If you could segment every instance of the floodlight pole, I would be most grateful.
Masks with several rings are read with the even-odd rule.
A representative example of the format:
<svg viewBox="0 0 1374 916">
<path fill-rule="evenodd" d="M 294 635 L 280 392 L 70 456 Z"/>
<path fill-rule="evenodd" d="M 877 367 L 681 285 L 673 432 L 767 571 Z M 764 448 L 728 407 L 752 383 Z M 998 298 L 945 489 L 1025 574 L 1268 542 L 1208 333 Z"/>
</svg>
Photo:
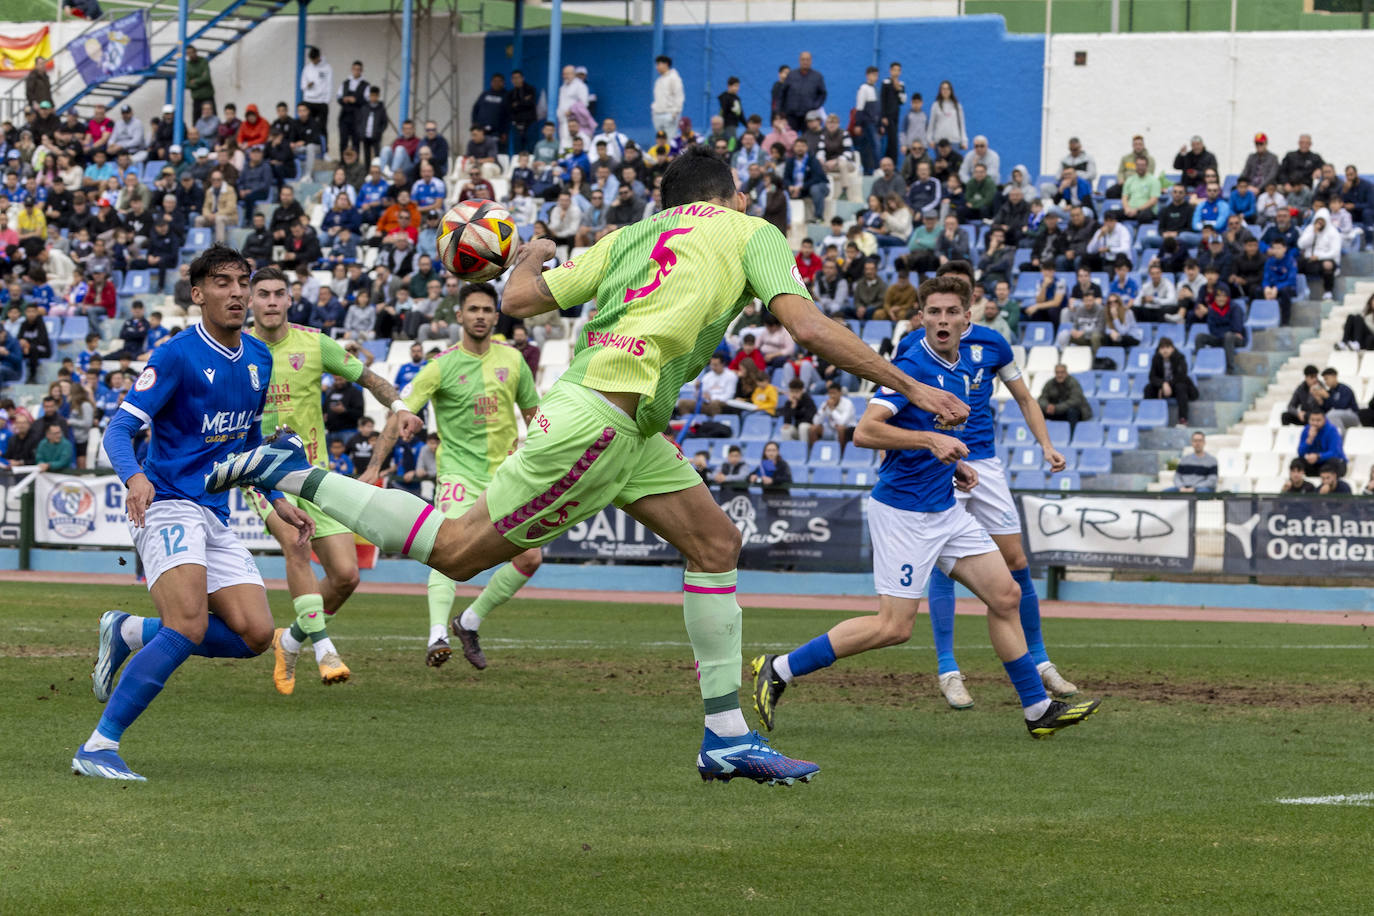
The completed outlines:
<svg viewBox="0 0 1374 916">
<path fill-rule="evenodd" d="M 187 41 L 188 0 L 178 0 L 178 46 L 179 50 L 176 67 L 175 84 L 173 144 L 180 145 L 184 139 L 184 112 L 186 80 L 186 63 Z"/>
<path fill-rule="evenodd" d="M 554 120 L 557 131 L 561 135 L 562 126 L 557 124 L 557 114 L 558 96 L 561 80 L 562 0 L 552 0 L 550 7 L 550 31 L 548 57 L 548 73 L 547 112 L 550 119 Z"/>
</svg>

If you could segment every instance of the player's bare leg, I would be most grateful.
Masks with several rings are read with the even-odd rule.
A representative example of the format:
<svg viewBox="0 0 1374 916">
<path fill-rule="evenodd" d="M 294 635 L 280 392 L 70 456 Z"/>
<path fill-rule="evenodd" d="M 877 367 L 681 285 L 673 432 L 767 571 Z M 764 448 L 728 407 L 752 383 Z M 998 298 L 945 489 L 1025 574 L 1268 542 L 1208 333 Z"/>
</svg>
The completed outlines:
<svg viewBox="0 0 1374 916">
<path fill-rule="evenodd" d="M 737 566 L 742 537 L 703 484 L 681 491 L 644 497 L 622 508 L 626 513 L 672 544 L 685 558 L 687 565 L 684 577 L 684 619 L 695 657 L 698 682 L 705 709 L 705 734 L 697 762 L 703 780 L 727 780 L 742 775 L 760 782 L 791 784 L 794 780 L 809 781 L 820 769 L 810 762 L 790 759 L 767 747 L 767 739 L 749 729 L 739 706 L 742 654 L 742 614 L 736 598 Z"/>
<path fill-rule="evenodd" d="M 1024 552 L 1021 533 L 991 535 L 1007 565 L 1020 590 L 1018 609 L 1022 629 L 1029 650 L 1037 663 L 1037 669 L 1046 688 L 1053 696 L 1062 699 L 1077 695 L 1078 689 L 1076 685 L 1062 677 L 1047 655 L 1041 630 L 1041 619 L 1038 595 L 1030 575 L 1028 561 Z"/>
<path fill-rule="evenodd" d="M 287 578 L 296 616 L 291 628 L 282 631 L 274 640 L 275 659 L 274 682 L 281 693 L 290 693 L 294 680 L 295 660 L 306 638 L 312 640 L 322 682 L 327 685 L 346 682 L 351 673 L 342 660 L 327 631 L 328 615 L 339 607 L 358 585 L 355 542 L 352 533 L 341 533 L 315 539 L 308 545 L 297 545 L 291 535 L 291 528 L 273 514 L 268 521 L 269 528 L 282 546 L 287 569 Z M 316 579 L 311 561 L 312 550 L 326 573 L 324 578 Z"/>
<path fill-rule="evenodd" d="M 968 588 L 987 605 L 989 634 L 994 650 L 998 655 L 1021 700 L 1028 729 L 1033 737 L 1050 737 L 1060 729 L 1076 724 L 1096 711 L 1100 701 L 1091 700 L 1071 706 L 1049 698 L 1027 647 L 1019 616 L 1021 589 L 1012 576 L 1000 551 L 958 559 L 950 572 L 950 577 Z"/>
</svg>

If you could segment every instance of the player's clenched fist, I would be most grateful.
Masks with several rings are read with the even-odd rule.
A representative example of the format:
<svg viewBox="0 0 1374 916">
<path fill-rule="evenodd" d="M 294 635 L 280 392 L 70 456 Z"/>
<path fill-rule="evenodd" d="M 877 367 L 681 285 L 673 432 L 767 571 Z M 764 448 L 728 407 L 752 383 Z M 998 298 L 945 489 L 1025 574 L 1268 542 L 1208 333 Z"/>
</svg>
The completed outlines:
<svg viewBox="0 0 1374 916">
<path fill-rule="evenodd" d="M 928 385 L 917 383 L 911 400 L 919 408 L 935 415 L 938 422 L 944 426 L 957 426 L 967 419 L 969 412 L 968 405 L 952 392 L 944 391 Z"/>
<path fill-rule="evenodd" d="M 953 463 L 968 456 L 968 447 L 957 438 L 936 433 L 931 433 L 930 438 L 929 452 L 940 461 L 945 464 Z"/>
</svg>

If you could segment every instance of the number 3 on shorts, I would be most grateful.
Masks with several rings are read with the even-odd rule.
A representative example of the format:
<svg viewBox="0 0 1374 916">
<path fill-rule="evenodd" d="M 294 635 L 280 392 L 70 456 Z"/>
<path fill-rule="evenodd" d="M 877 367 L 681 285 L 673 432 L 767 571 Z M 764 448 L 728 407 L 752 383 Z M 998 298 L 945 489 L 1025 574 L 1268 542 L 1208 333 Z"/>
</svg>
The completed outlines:
<svg viewBox="0 0 1374 916">
<path fill-rule="evenodd" d="M 912 564 L 903 564 L 901 567 L 902 577 L 899 584 L 904 587 L 909 587 L 912 583 L 912 578 L 914 571 Z"/>
<path fill-rule="evenodd" d="M 189 550 L 183 543 L 185 532 L 184 526 L 178 524 L 161 528 L 160 532 L 164 545 L 164 553 L 167 557 Z"/>
</svg>

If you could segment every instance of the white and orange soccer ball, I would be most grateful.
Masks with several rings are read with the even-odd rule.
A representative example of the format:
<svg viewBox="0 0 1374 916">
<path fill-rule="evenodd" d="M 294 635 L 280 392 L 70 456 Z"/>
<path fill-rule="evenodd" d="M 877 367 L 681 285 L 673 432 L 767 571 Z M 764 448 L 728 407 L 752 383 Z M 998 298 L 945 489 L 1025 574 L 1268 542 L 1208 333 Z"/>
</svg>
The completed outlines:
<svg viewBox="0 0 1374 916">
<path fill-rule="evenodd" d="M 513 263 L 519 244 L 518 230 L 509 211 L 499 203 L 481 199 L 461 201 L 448 210 L 441 219 L 437 243 L 437 254 L 444 267 L 464 281 L 479 282 L 494 279 Z"/>
</svg>

